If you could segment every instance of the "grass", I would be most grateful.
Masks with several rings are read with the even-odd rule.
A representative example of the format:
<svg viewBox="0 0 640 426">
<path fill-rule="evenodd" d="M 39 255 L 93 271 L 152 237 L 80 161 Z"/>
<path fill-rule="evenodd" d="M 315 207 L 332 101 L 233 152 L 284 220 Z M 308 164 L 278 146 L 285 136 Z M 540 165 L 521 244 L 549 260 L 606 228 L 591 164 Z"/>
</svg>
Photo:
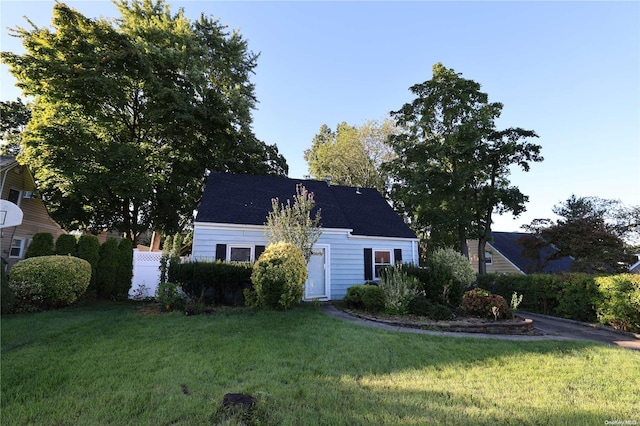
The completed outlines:
<svg viewBox="0 0 640 426">
<path fill-rule="evenodd" d="M 484 339 L 455 338 L 386 331 L 349 323 L 326 315 L 311 303 L 286 312 L 237 310 L 222 310 L 210 315 L 148 314 L 132 303 L 97 303 L 59 311 L 2 317 L 1 349 L 1 425 L 202 425 L 206 424 L 327 425 L 409 425 L 438 424 L 467 425 L 498 424 L 601 425 L 610 420 L 639 421 L 640 353 L 593 343 L 558 341 L 519 342 Z M 235 416 L 219 408 L 225 393 L 248 393 L 259 400 L 251 413 Z"/>
</svg>

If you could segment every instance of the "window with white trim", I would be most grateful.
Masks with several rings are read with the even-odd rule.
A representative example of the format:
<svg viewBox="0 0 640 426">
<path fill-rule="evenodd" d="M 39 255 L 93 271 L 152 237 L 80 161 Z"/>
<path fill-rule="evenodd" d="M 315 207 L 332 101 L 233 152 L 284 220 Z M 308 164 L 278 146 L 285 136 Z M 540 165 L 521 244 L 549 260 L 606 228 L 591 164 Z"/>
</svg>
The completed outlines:
<svg viewBox="0 0 640 426">
<path fill-rule="evenodd" d="M 240 263 L 249 262 L 253 262 L 254 254 L 254 246 L 240 246 L 228 245 L 227 262 L 242 262 Z"/>
<path fill-rule="evenodd" d="M 379 270 L 385 267 L 392 265 L 392 254 L 391 250 L 373 250 L 373 254 L 374 276 L 376 280 L 380 278 Z"/>
<path fill-rule="evenodd" d="M 22 258 L 24 255 L 24 251 L 25 241 L 22 239 L 16 238 L 11 241 L 13 242 L 12 243 L 10 248 L 9 257 L 12 258 Z"/>
<path fill-rule="evenodd" d="M 493 263 L 493 257 L 491 252 L 485 252 L 485 264 L 488 265 L 492 265 Z"/>
</svg>

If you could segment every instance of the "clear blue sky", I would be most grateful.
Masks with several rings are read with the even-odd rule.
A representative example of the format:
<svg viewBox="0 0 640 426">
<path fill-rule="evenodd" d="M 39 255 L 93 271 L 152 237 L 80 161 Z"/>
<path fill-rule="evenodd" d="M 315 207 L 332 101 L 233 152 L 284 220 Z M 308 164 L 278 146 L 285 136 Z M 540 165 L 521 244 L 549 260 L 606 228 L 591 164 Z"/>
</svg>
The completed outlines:
<svg viewBox="0 0 640 426">
<path fill-rule="evenodd" d="M 276 143 L 289 163 L 291 177 L 300 178 L 309 172 L 302 155 L 323 123 L 333 128 L 341 121 L 358 126 L 369 119 L 380 119 L 413 99 L 408 87 L 431 78 L 431 66 L 438 61 L 482 85 L 491 100 L 505 104 L 498 128 L 516 126 L 537 131 L 545 162 L 533 164 L 530 173 L 513 172 L 510 180 L 530 197 L 526 212 L 515 221 L 509 216 L 497 218 L 494 231 L 515 231 L 535 218 L 552 217 L 552 207 L 573 195 L 619 199 L 630 206 L 640 204 L 640 2 L 433 2 L 429 1 L 395 2 L 259 2 L 169 1 L 174 12 L 181 6 L 192 19 L 202 14 L 215 16 L 248 39 L 251 50 L 260 54 L 254 79 L 259 105 L 254 114 L 254 134 L 269 144 Z M 1 50 L 22 52 L 18 40 L 8 37 L 7 27 L 26 26 L 25 15 L 39 26 L 49 26 L 54 1 L 0 1 Z M 108 1 L 71 1 L 66 3 L 89 17 L 116 16 L 116 8 Z M 13 100 L 20 94 L 4 64 L 0 70 L 2 100 Z"/>
</svg>

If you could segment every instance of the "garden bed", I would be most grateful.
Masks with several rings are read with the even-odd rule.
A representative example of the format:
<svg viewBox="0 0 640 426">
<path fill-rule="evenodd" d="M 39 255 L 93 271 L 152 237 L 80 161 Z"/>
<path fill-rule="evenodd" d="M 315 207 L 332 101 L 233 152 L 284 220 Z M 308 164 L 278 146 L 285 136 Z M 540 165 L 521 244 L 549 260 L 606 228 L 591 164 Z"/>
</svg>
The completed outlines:
<svg viewBox="0 0 640 426">
<path fill-rule="evenodd" d="M 494 334 L 533 335 L 538 335 L 542 334 L 533 328 L 533 320 L 524 318 L 517 316 L 512 319 L 507 319 L 495 320 L 460 316 L 452 320 L 441 320 L 437 321 L 424 317 L 411 315 L 401 316 L 381 314 L 374 314 L 362 311 L 344 308 L 336 306 L 348 314 L 366 320 L 384 323 L 393 326 L 414 328 L 437 331 Z"/>
</svg>

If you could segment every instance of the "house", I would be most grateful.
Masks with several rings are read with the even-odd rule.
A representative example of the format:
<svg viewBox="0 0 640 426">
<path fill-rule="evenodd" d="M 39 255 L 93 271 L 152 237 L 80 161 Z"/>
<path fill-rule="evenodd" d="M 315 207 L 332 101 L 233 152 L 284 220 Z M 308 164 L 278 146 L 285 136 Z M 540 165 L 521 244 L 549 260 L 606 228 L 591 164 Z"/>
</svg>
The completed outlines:
<svg viewBox="0 0 640 426">
<path fill-rule="evenodd" d="M 574 259 L 568 256 L 548 261 L 548 260 L 557 250 L 551 245 L 547 246 L 540 250 L 539 254 L 540 262 L 523 256 L 524 247 L 521 243 L 528 238 L 537 238 L 531 234 L 516 232 L 492 232 L 491 242 L 486 244 L 486 273 L 500 273 L 525 274 L 538 272 L 549 273 L 569 272 Z M 475 272 L 478 272 L 478 240 L 469 240 L 468 244 L 471 264 Z"/>
<path fill-rule="evenodd" d="M 0 252 L 3 261 L 9 269 L 15 263 L 23 259 L 27 248 L 35 233 L 46 232 L 51 233 L 55 239 L 61 234 L 66 233 L 58 224 L 51 219 L 43 202 L 37 193 L 33 176 L 27 167 L 19 164 L 13 156 L 0 156 L 0 193 L 1 199 L 9 201 L 19 206 L 23 212 L 23 220 L 21 225 L 1 229 Z"/>
<path fill-rule="evenodd" d="M 316 207 L 320 209 L 322 233 L 314 247 L 314 253 L 308 264 L 309 277 L 305 290 L 305 299 L 331 300 L 343 298 L 350 286 L 378 280 L 378 270 L 383 266 L 398 263 L 418 263 L 418 237 L 375 189 L 360 188 L 332 185 L 325 181 L 291 179 L 283 177 L 216 173 L 210 173 L 195 221 L 192 251 L 192 260 L 221 260 L 229 262 L 254 262 L 267 245 L 264 224 L 272 207 L 272 199 L 277 197 L 281 204 L 293 199 L 298 184 L 302 184 L 308 191 L 313 193 Z"/>
</svg>

